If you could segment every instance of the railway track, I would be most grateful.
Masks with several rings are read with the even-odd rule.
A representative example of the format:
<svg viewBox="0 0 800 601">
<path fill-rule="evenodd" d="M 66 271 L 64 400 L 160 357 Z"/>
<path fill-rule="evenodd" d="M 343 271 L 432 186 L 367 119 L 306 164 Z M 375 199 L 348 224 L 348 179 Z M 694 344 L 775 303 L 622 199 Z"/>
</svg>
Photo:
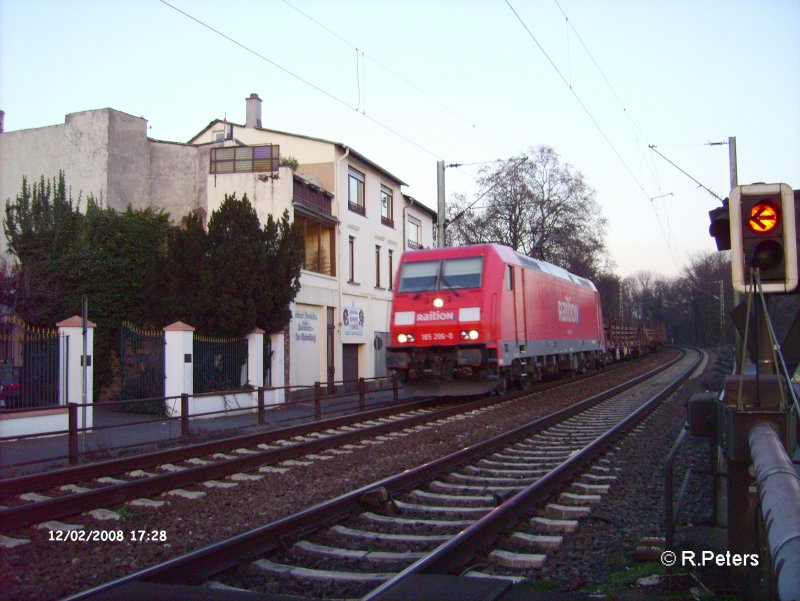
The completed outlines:
<svg viewBox="0 0 800 601">
<path fill-rule="evenodd" d="M 155 594 L 202 597 L 213 586 L 230 598 L 254 598 L 239 588 L 259 591 L 264 599 L 275 593 L 312 596 L 316 598 L 349 598 L 366 595 L 368 599 L 388 599 L 399 587 L 419 587 L 419 578 L 459 571 L 481 548 L 498 546 L 484 555 L 489 572 L 497 574 L 509 568 L 531 570 L 546 560 L 547 549 L 556 546 L 564 532 L 575 527 L 574 519 L 598 502 L 615 478 L 612 468 L 599 457 L 693 372 L 697 361 L 685 355 L 665 370 L 655 370 L 636 379 L 639 383 L 617 388 L 453 454 L 354 491 L 275 522 L 72 597 L 76 599 L 103 598 L 155 598 Z M 560 502 L 546 505 L 541 516 L 531 513 L 570 479 L 579 475 L 577 482 L 559 495 Z M 515 531 L 495 542 L 510 528 Z M 488 580 L 486 586 L 497 586 L 496 580 Z M 525 515 L 525 528 L 518 526 Z"/>
<path fill-rule="evenodd" d="M 260 473 L 282 471 L 300 463 L 317 460 L 329 451 L 346 452 L 348 445 L 379 441 L 381 437 L 390 436 L 461 415 L 475 415 L 523 395 L 517 392 L 499 397 L 491 396 L 467 403 L 443 404 L 435 399 L 419 400 L 394 406 L 258 434 L 252 434 L 51 471 L 45 473 L 0 480 L 0 502 L 9 504 L 0 507 L 0 534 L 37 524 L 52 529 L 63 529 L 69 526 L 55 520 L 86 512 L 99 519 L 114 519 L 107 507 L 126 503 L 156 508 L 164 502 L 150 497 L 165 494 L 199 499 L 215 488 L 229 488 L 241 481 L 258 479 Z M 562 382 L 551 382 L 524 393 L 540 394 L 566 384 Z"/>
</svg>

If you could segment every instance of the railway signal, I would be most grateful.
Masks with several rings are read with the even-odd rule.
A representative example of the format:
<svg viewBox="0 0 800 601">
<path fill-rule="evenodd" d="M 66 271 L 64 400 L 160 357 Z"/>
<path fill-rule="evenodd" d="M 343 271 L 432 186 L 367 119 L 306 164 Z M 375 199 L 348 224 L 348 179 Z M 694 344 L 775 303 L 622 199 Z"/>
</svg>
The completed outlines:
<svg viewBox="0 0 800 601">
<path fill-rule="evenodd" d="M 787 184 L 754 184 L 734 187 L 731 191 L 729 205 L 732 275 L 734 289 L 741 292 L 752 290 L 751 269 L 758 269 L 764 292 L 790 292 L 798 286 L 798 273 L 797 238 L 793 192 Z"/>
<path fill-rule="evenodd" d="M 723 206 L 709 211 L 710 226 L 709 227 L 709 234 L 715 239 L 718 252 L 719 251 L 731 250 L 731 235 L 728 199 L 723 200 Z"/>
</svg>

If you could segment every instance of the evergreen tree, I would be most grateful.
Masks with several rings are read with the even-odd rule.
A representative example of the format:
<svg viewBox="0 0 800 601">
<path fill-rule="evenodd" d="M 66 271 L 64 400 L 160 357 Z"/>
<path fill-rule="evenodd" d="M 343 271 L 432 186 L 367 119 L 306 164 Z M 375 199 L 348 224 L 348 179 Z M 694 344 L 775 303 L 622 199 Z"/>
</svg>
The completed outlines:
<svg viewBox="0 0 800 601">
<path fill-rule="evenodd" d="M 23 175 L 21 191 L 14 200 L 6 200 L 4 227 L 9 253 L 16 257 L 18 264 L 14 280 L 15 289 L 13 293 L 14 307 L 30 324 L 49 327 L 75 310 L 80 298 L 79 271 L 85 250 L 82 244 L 83 217 L 78 211 L 66 186 L 64 172 L 60 171 L 56 178 L 45 180 L 44 175 L 31 187 Z"/>
<path fill-rule="evenodd" d="M 287 307 L 299 290 L 299 277 L 303 259 L 302 241 L 299 232 L 289 221 L 287 211 L 278 223 L 270 216 L 263 228 L 246 194 L 240 200 L 234 195 L 227 195 L 218 210 L 214 211 L 209 219 L 207 247 L 201 262 L 199 312 L 196 326 L 204 332 L 219 336 L 242 336 L 258 326 L 268 332 L 278 331 L 286 325 L 291 317 Z"/>
</svg>

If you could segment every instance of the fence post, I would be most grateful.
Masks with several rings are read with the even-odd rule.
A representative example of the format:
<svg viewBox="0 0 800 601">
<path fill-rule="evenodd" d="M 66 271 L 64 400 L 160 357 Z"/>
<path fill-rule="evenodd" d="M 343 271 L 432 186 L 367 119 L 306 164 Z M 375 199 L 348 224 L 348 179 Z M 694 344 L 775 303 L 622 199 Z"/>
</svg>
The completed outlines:
<svg viewBox="0 0 800 601">
<path fill-rule="evenodd" d="M 194 328 L 182 322 L 176 322 L 163 328 L 165 341 L 164 364 L 165 375 L 164 396 L 173 398 L 183 394 L 193 394 L 193 346 Z M 167 407 L 168 417 L 176 417 L 174 408 Z"/>
<path fill-rule="evenodd" d="M 78 461 L 78 434 L 77 430 L 78 420 L 78 404 L 69 401 L 68 406 L 68 428 L 69 432 L 68 437 L 68 447 L 69 461 L 70 465 L 75 465 Z"/>
<path fill-rule="evenodd" d="M 314 385 L 314 398 L 315 416 L 315 420 L 321 420 L 322 415 L 321 404 L 321 384 L 318 380 Z"/>
<path fill-rule="evenodd" d="M 397 374 L 393 374 L 392 376 L 393 402 L 397 403 L 399 399 L 398 380 Z"/>
<path fill-rule="evenodd" d="M 365 406 L 365 377 L 360 377 L 358 381 L 359 401 L 359 410 L 364 412 Z"/>
<path fill-rule="evenodd" d="M 264 374 L 264 339 L 265 331 L 257 328 L 247 335 L 247 347 L 248 351 L 247 362 L 247 383 L 260 389 L 264 386 L 265 381 Z M 263 400 L 259 406 L 263 408 Z M 259 424 L 263 423 L 259 416 Z"/>
<path fill-rule="evenodd" d="M 186 393 L 181 393 L 180 397 L 181 413 L 180 419 L 181 421 L 181 436 L 184 438 L 188 438 L 189 434 L 189 395 Z"/>
<path fill-rule="evenodd" d="M 56 323 L 60 336 L 70 341 L 62 347 L 67 356 L 59 358 L 60 370 L 59 379 L 64 385 L 60 395 L 62 401 L 66 403 L 68 399 L 81 399 L 81 403 L 86 403 L 82 407 L 79 415 L 82 428 L 90 428 L 93 424 L 93 340 L 95 323 L 87 321 L 87 356 L 83 358 L 83 319 L 77 315 Z M 84 361 L 86 365 L 86 391 L 83 390 L 83 377 Z"/>
<path fill-rule="evenodd" d="M 257 394 L 258 420 L 258 425 L 265 425 L 265 392 L 263 386 L 259 386 Z"/>
</svg>

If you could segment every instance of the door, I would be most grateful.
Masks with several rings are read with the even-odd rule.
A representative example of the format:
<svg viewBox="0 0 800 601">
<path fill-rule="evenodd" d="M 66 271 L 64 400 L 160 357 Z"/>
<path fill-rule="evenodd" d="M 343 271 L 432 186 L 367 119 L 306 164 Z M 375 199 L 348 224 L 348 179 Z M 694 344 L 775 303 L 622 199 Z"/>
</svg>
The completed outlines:
<svg viewBox="0 0 800 601">
<path fill-rule="evenodd" d="M 386 360 L 386 346 L 389 341 L 390 334 L 387 332 L 375 332 L 375 337 L 373 343 L 375 351 L 375 366 L 374 373 L 375 377 L 387 377 Z"/>
<path fill-rule="evenodd" d="M 523 349 L 526 343 L 526 330 L 525 317 L 524 294 L 524 287 L 523 272 L 522 268 L 513 267 L 513 283 L 515 324 L 517 345 L 516 352 L 514 353 L 515 357 L 519 351 Z"/>
<path fill-rule="evenodd" d="M 359 344 L 343 344 L 343 378 L 345 381 L 344 386 L 346 392 L 354 392 L 358 390 L 358 381 L 359 376 L 358 365 L 358 358 Z"/>
</svg>

